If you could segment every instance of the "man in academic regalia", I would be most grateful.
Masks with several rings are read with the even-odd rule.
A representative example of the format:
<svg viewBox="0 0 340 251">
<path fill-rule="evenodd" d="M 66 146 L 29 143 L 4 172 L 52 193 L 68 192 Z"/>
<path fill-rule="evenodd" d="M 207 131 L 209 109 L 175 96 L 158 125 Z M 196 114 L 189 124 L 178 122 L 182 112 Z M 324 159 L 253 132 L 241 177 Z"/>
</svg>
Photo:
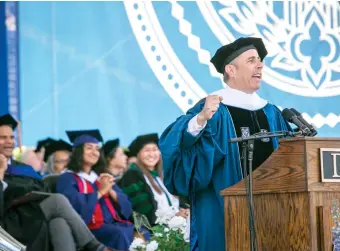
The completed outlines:
<svg viewBox="0 0 340 251">
<path fill-rule="evenodd" d="M 16 239 L 27 246 L 27 251 L 49 251 L 51 242 L 54 251 L 60 250 L 69 251 L 75 251 L 77 247 L 90 251 L 100 251 L 111 250 L 98 242 L 64 196 L 57 194 L 43 193 L 48 191 L 41 178 L 32 167 L 12 160 L 12 153 L 15 143 L 13 130 L 17 127 L 17 122 L 11 115 L 7 114 L 0 117 L 0 203 L 1 223 L 5 230 Z M 41 192 L 35 194 L 33 199 L 32 191 Z"/>
<path fill-rule="evenodd" d="M 267 131 L 274 131 L 291 130 L 290 126 L 283 118 L 279 109 L 258 96 L 256 92 L 260 87 L 263 65 L 263 60 L 267 53 L 265 46 L 260 38 L 241 38 L 218 49 L 211 61 L 219 73 L 223 74 L 226 87 L 209 95 L 199 102 L 184 115 L 180 117 L 165 130 L 160 139 L 159 144 L 163 159 L 164 177 L 164 183 L 171 193 L 190 197 L 191 211 L 191 250 L 208 251 L 212 250 L 217 251 L 225 250 L 225 241 L 224 226 L 224 217 L 223 202 L 220 191 L 240 181 L 244 176 L 240 158 L 240 145 L 228 143 L 229 139 Z M 264 139 L 255 142 L 255 147 L 253 163 L 254 169 L 260 166 L 278 146 L 278 139 Z"/>
</svg>

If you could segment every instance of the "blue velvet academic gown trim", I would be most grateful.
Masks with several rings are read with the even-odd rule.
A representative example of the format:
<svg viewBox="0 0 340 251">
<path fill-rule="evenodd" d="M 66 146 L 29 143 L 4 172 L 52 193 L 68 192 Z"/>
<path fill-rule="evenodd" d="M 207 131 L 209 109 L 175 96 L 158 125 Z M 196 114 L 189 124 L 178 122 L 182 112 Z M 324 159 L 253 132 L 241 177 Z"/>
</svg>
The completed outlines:
<svg viewBox="0 0 340 251">
<path fill-rule="evenodd" d="M 106 246 L 116 249 L 123 250 L 128 250 L 129 247 L 133 239 L 134 231 L 134 225 L 122 222 L 115 222 L 107 206 L 102 198 L 99 201 L 102 211 L 104 219 L 104 224 L 99 229 L 91 230 L 95 237 Z M 87 224 L 92 220 L 92 216 L 94 212 L 95 206 L 98 200 L 97 197 L 97 192 L 98 188 L 96 184 L 92 184 L 93 189 L 95 192 L 87 194 L 80 193 L 78 189 L 78 185 L 77 181 L 72 173 L 64 173 L 58 178 L 56 188 L 57 192 L 65 195 L 69 200 L 73 207 Z M 117 212 L 120 214 L 121 218 L 126 220 L 130 218 L 132 214 L 132 206 L 128 198 L 120 189 L 117 185 L 114 185 L 112 189 L 116 191 L 118 197 L 119 205 L 113 203 Z"/>
<path fill-rule="evenodd" d="M 187 112 L 187 114 L 180 117 L 165 130 L 161 136 L 159 142 L 159 146 L 162 153 L 164 176 L 164 183 L 171 194 L 189 196 L 191 201 L 191 250 L 208 251 L 225 251 L 224 217 L 223 200 L 220 191 L 240 181 L 242 177 L 240 157 L 237 143 L 229 144 L 228 139 L 236 137 L 235 130 L 231 116 L 226 106 L 221 105 L 217 111 L 207 124 L 200 134 L 195 137 L 187 132 L 188 122 L 203 109 L 204 100 L 203 100 Z M 271 131 L 291 130 L 290 126 L 283 118 L 279 109 L 275 106 L 271 104 L 267 104 L 263 109 L 268 119 L 269 125 Z M 275 150 L 278 146 L 278 140 L 273 138 L 273 146 Z"/>
<path fill-rule="evenodd" d="M 13 164 L 9 164 L 7 169 L 6 172 L 8 174 L 15 175 L 19 175 L 27 177 L 30 177 L 38 180 L 42 180 L 42 177 L 32 168 L 34 167 L 25 164 L 17 165 Z"/>
</svg>

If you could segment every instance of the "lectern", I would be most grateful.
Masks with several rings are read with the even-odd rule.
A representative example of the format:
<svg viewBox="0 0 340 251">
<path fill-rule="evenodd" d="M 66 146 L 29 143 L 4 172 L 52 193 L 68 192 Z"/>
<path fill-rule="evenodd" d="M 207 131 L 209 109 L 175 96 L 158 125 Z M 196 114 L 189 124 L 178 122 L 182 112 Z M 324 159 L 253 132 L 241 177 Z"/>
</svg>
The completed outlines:
<svg viewBox="0 0 340 251">
<path fill-rule="evenodd" d="M 253 173 L 253 195 L 255 226 L 259 251 L 332 251 L 332 229 L 333 221 L 331 213 L 332 200 L 340 200 L 340 179 L 322 182 L 322 173 L 320 155 L 320 149 L 340 150 L 340 138 L 314 138 L 302 137 L 280 140 L 280 147 L 258 168 Z M 248 210 L 244 179 L 233 186 L 221 191 L 224 201 L 226 247 L 227 251 L 249 251 L 249 241 Z M 322 167 L 328 169 L 334 167 Z"/>
</svg>

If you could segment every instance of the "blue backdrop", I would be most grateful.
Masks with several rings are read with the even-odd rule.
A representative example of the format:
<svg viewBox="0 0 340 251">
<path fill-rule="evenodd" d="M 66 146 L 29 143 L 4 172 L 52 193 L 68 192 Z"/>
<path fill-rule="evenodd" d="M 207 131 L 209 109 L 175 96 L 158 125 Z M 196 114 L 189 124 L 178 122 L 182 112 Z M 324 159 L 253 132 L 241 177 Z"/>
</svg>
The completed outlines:
<svg viewBox="0 0 340 251">
<path fill-rule="evenodd" d="M 19 98 L 19 76 L 18 47 L 18 3 L 9 1 L 7 2 L 0 2 L 0 20 L 3 20 L 0 25 L 0 114 L 11 113 L 16 119 L 20 119 Z"/>
<path fill-rule="evenodd" d="M 305 3 L 301 1 L 273 2 L 238 2 L 234 1 L 214 2 L 205 1 L 191 2 L 145 2 L 129 0 L 125 2 L 20 2 L 20 94 L 24 145 L 34 145 L 37 139 L 48 136 L 66 138 L 65 130 L 99 128 L 105 138 L 119 137 L 125 146 L 138 134 L 163 131 L 165 127 L 208 93 L 224 87 L 221 78 L 209 62 L 217 48 L 242 36 L 258 36 L 263 38 L 269 51 L 260 95 L 281 107 L 294 107 L 300 111 L 318 128 L 321 136 L 337 136 L 340 128 L 340 56 L 339 7 L 337 1 Z"/>
</svg>

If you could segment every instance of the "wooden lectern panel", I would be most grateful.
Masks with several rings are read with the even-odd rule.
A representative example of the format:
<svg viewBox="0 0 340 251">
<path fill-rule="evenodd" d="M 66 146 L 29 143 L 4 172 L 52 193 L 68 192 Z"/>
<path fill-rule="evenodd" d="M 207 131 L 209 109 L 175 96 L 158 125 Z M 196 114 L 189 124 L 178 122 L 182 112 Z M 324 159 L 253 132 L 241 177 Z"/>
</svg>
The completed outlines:
<svg viewBox="0 0 340 251">
<path fill-rule="evenodd" d="M 318 138 L 312 139 L 314 140 L 309 140 L 306 146 L 306 167 L 308 186 L 308 191 L 339 191 L 340 184 L 328 183 L 321 183 L 321 172 L 320 153 L 319 148 L 340 148 L 340 139 L 328 139 L 318 140 Z"/>
<path fill-rule="evenodd" d="M 321 183 L 320 148 L 340 148 L 340 139 L 310 138 L 297 138 L 281 140 L 279 148 L 253 173 L 253 180 L 255 223 L 259 251 L 331 251 L 332 243 L 332 219 L 330 210 L 332 199 L 340 200 L 340 183 Z M 221 191 L 221 195 L 224 196 L 225 226 L 226 246 L 227 250 L 250 251 L 249 242 L 248 211 L 244 179 L 233 186 Z"/>
<path fill-rule="evenodd" d="M 331 192 L 310 192 L 310 226 L 312 235 L 311 238 L 311 243 L 312 247 L 316 247 L 318 248 L 313 250 L 325 251 L 332 250 L 332 232 L 333 220 L 331 214 L 332 200 L 340 200 L 340 188 L 337 193 Z"/>
<path fill-rule="evenodd" d="M 265 251 L 286 251 L 290 250 L 303 251 L 310 251 L 308 240 L 311 234 L 308 225 L 309 212 L 308 207 L 308 197 L 303 193 L 291 193 L 287 194 L 280 193 L 276 194 L 255 195 L 254 198 L 255 223 L 258 245 L 258 250 Z M 225 217 L 227 250 L 250 251 L 249 243 L 250 237 L 248 225 L 248 210 L 246 196 L 234 196 L 225 203 L 225 213 L 228 217 Z"/>
<path fill-rule="evenodd" d="M 305 157 L 305 146 L 299 141 L 294 142 L 281 142 L 280 148 L 276 151 L 258 168 L 253 173 L 253 190 L 254 194 L 258 194 L 274 192 L 283 192 L 281 193 L 290 192 L 300 192 L 307 191 L 307 184 L 304 170 L 305 166 L 304 155 Z M 244 179 L 237 184 L 222 191 L 220 195 L 245 195 L 245 188 Z"/>
</svg>

